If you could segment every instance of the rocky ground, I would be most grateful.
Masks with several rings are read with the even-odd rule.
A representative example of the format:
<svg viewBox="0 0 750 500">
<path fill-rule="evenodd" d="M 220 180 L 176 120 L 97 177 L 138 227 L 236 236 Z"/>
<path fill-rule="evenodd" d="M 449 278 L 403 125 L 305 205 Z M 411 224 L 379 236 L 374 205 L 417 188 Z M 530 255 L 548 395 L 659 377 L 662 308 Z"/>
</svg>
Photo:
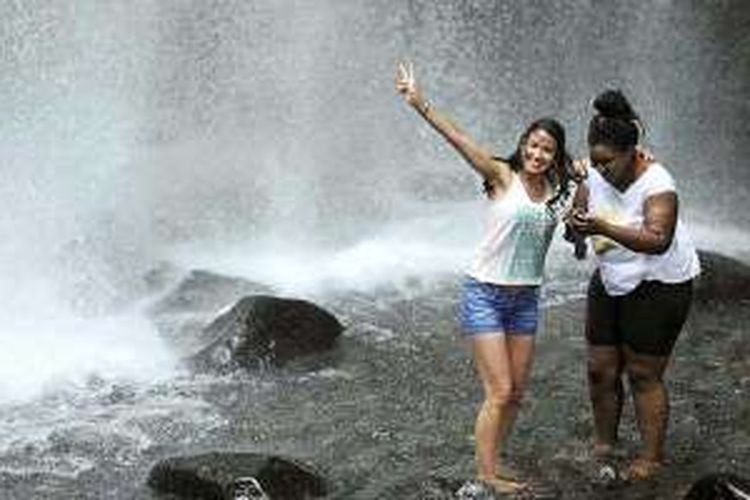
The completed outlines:
<svg viewBox="0 0 750 500">
<path fill-rule="evenodd" d="M 381 290 L 368 294 L 346 294 L 317 302 L 336 315 L 346 328 L 332 352 L 245 373 L 214 375 L 185 373 L 172 383 L 144 389 L 110 385 L 56 405 L 79 406 L 87 427 L 71 423 L 30 444 L 13 448 L 0 457 L 0 486 L 8 498 L 161 498 L 145 483 L 153 464 L 167 457 L 215 452 L 245 452 L 290 457 L 311 467 L 326 480 L 329 499 L 390 498 L 396 499 L 449 498 L 473 473 L 472 421 L 482 395 L 469 358 L 458 335 L 454 318 L 458 278 L 433 283 L 416 282 L 407 290 Z M 741 278 L 750 274 L 739 264 L 720 262 L 716 280 L 706 280 L 699 293 L 689 321 L 677 345 L 667 379 L 673 405 L 668 438 L 669 466 L 654 482 L 608 489 L 595 485 L 590 458 L 591 415 L 585 385 L 585 344 L 582 337 L 583 303 L 577 300 L 545 309 L 530 391 L 507 452 L 511 463 L 563 499 L 680 499 L 694 481 L 708 473 L 727 472 L 750 477 L 750 347 L 745 330 L 750 323 L 750 287 Z M 197 325 L 211 317 L 203 301 L 215 296 L 183 287 L 167 298 L 154 316 L 172 338 L 196 351 Z M 622 462 L 636 451 L 638 442 L 630 403 L 623 418 Z M 78 463 L 87 459 L 91 465 L 71 474 L 24 472 L 32 464 Z M 267 289 L 210 278 L 212 290 L 220 290 L 224 298 Z M 12 419 L 39 418 L 39 413 L 59 408 L 48 401 L 16 410 Z M 734 292 L 729 295 L 716 292 L 724 276 L 733 279 Z"/>
<path fill-rule="evenodd" d="M 373 295 L 347 295 L 323 304 L 349 326 L 337 349 L 324 359 L 309 360 L 265 374 L 280 384 L 278 392 L 261 397 L 225 383 L 209 397 L 216 406 L 224 408 L 230 424 L 224 429 L 219 441 L 237 446 L 289 453 L 319 467 L 332 483 L 331 498 L 449 498 L 473 473 L 472 417 L 482 396 L 469 358 L 463 347 L 455 325 L 456 281 L 447 281 L 424 290 L 417 283 L 410 293 L 383 290 Z M 668 440 L 670 465 L 660 477 L 649 483 L 606 489 L 596 485 L 590 458 L 591 415 L 585 385 L 585 345 L 582 335 L 584 303 L 578 300 L 544 310 L 537 358 L 528 398 L 508 451 L 510 460 L 537 481 L 564 498 L 680 499 L 695 480 L 706 474 L 721 471 L 748 476 L 750 459 L 750 351 L 744 330 L 750 319 L 749 288 L 743 293 L 744 268 L 727 271 L 735 263 L 721 261 L 708 267 L 688 323 L 677 346 L 667 379 L 673 407 Z M 623 419 L 622 465 L 637 450 L 638 440 L 630 401 Z"/>
</svg>

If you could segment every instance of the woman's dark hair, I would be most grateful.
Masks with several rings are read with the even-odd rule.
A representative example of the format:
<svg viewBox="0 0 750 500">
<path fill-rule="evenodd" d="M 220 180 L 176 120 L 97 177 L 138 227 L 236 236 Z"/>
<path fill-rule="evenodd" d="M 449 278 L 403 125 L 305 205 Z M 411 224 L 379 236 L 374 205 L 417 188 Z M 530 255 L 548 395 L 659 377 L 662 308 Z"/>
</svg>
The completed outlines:
<svg viewBox="0 0 750 500">
<path fill-rule="evenodd" d="M 545 174 L 549 182 L 556 190 L 555 195 L 546 204 L 550 207 L 561 198 L 568 194 L 572 168 L 572 159 L 566 149 L 566 137 L 564 128 L 558 121 L 552 118 L 541 118 L 531 123 L 521 136 L 514 152 L 509 158 L 497 158 L 508 163 L 514 172 L 520 172 L 523 168 L 523 148 L 531 133 L 540 129 L 545 131 L 555 139 L 556 147 L 552 168 L 548 169 Z M 489 195 L 492 191 L 492 185 L 485 180 L 484 185 L 484 192 Z"/>
<path fill-rule="evenodd" d="M 641 121 L 626 98 L 620 90 L 607 90 L 595 98 L 593 105 L 597 113 L 590 121 L 588 135 L 588 143 L 590 147 L 599 144 L 612 147 L 619 151 L 625 151 L 638 144 L 642 126 Z"/>
</svg>

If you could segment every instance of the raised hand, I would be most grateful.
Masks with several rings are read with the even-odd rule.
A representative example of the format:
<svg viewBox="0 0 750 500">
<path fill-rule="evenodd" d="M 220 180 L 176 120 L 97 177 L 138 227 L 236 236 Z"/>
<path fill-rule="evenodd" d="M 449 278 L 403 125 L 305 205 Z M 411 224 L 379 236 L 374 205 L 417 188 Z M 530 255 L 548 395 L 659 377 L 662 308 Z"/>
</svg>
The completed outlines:
<svg viewBox="0 0 750 500">
<path fill-rule="evenodd" d="M 403 95 L 407 103 L 413 106 L 418 107 L 424 103 L 424 100 L 418 87 L 415 80 L 413 64 L 409 62 L 400 62 L 398 65 L 396 78 L 395 82 L 396 90 Z"/>
</svg>

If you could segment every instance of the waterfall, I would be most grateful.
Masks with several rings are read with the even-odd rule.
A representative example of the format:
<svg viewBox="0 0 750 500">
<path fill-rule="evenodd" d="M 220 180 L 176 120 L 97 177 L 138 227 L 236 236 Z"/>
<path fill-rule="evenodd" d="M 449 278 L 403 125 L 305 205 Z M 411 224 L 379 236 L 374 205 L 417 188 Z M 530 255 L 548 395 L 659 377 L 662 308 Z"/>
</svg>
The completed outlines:
<svg viewBox="0 0 750 500">
<path fill-rule="evenodd" d="M 346 288 L 366 288 L 419 275 L 459 272 L 475 243 L 479 183 L 460 158 L 401 102 L 392 88 L 396 62 L 403 57 L 414 61 L 421 84 L 433 105 L 455 117 L 477 140 L 503 155 L 510 152 L 529 119 L 553 114 L 566 124 L 574 154 L 585 155 L 584 135 L 591 97 L 608 86 L 622 87 L 648 125 L 648 146 L 676 175 L 687 220 L 703 226 L 701 243 L 720 244 L 723 235 L 745 235 L 749 226 L 750 171 L 741 163 L 748 155 L 748 97 L 746 3 L 728 2 L 686 5 L 668 0 L 606 5 L 591 1 L 520 2 L 411 0 L 403 2 L 269 0 L 92 2 L 3 2 L 1 87 L 4 116 L 0 124 L 1 180 L 0 336 L 3 346 L 0 393 L 26 391 L 23 382 L 8 386 L 11 377 L 39 388 L 57 380 L 99 372 L 156 376 L 173 363 L 137 304 L 150 292 L 143 276 L 166 260 L 188 268 L 198 266 L 269 282 L 287 290 L 305 292 L 327 282 Z M 742 243 L 734 239 L 722 244 L 730 253 Z"/>
</svg>

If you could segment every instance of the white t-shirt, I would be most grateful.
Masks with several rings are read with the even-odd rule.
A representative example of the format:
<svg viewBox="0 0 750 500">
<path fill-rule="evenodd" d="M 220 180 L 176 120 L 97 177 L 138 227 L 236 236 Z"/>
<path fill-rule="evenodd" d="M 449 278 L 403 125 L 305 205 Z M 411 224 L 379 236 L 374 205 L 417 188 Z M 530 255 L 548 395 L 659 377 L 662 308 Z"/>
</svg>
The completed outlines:
<svg viewBox="0 0 750 500">
<path fill-rule="evenodd" d="M 636 288 L 641 281 L 652 280 L 668 283 L 680 283 L 700 275 L 700 263 L 693 243 L 684 225 L 678 218 L 672 242 L 665 253 L 657 255 L 634 252 L 607 238 L 599 235 L 591 237 L 591 241 L 597 261 L 603 283 L 608 294 L 614 296 L 626 294 Z M 586 182 L 589 192 L 588 209 L 589 213 L 606 219 L 613 223 L 636 228 L 642 226 L 644 219 L 644 205 L 647 198 L 660 193 L 676 191 L 674 180 L 667 170 L 660 164 L 654 162 L 622 193 L 602 177 L 595 169 L 589 168 Z"/>
</svg>

